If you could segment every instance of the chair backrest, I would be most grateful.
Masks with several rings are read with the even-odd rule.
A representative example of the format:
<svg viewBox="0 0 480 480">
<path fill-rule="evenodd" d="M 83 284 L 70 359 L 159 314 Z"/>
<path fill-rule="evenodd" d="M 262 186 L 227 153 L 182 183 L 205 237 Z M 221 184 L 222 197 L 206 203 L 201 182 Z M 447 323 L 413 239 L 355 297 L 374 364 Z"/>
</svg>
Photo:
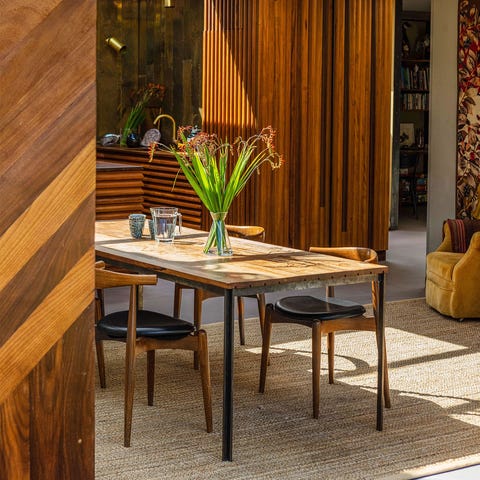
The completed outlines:
<svg viewBox="0 0 480 480">
<path fill-rule="evenodd" d="M 378 256 L 375 250 L 365 247 L 310 247 L 309 251 L 315 253 L 320 253 L 353 260 L 361 261 L 367 263 L 378 263 Z M 374 310 L 376 310 L 378 296 L 377 291 L 377 286 L 376 282 L 372 282 L 372 302 Z M 326 286 L 326 297 L 334 297 L 334 286 Z"/>
<path fill-rule="evenodd" d="M 124 273 L 106 269 L 104 264 L 98 263 L 95 269 L 95 286 L 96 290 L 95 309 L 95 325 L 105 316 L 104 289 L 110 288 L 130 286 L 127 344 L 131 346 L 127 348 L 133 348 L 135 336 L 132 332 L 136 332 L 136 321 L 137 311 L 139 307 L 139 286 L 144 285 L 155 285 L 157 282 L 157 275 L 136 274 Z"/>
<path fill-rule="evenodd" d="M 378 263 L 378 256 L 375 250 L 365 247 L 310 247 L 310 252 L 317 253 L 321 253 L 348 259 L 360 261 L 367 263 Z"/>
<path fill-rule="evenodd" d="M 248 226 L 230 225 L 226 225 L 226 228 L 229 235 L 240 238 L 263 241 L 265 237 L 265 232 L 263 227 L 259 226 Z"/>
<path fill-rule="evenodd" d="M 103 289 L 110 288 L 130 286 L 130 302 L 129 311 L 133 308 L 138 308 L 138 298 L 139 300 L 138 287 L 141 285 L 154 285 L 158 282 L 156 275 L 148 275 L 124 273 L 106 269 L 104 262 L 96 262 L 95 267 L 95 286 L 96 290 L 95 303 L 95 323 L 105 316 L 105 307 Z"/>
<path fill-rule="evenodd" d="M 95 285 L 96 289 L 114 288 L 115 287 L 142 285 L 154 285 L 157 283 L 157 279 L 156 275 L 122 273 L 102 268 L 95 268 Z"/>
</svg>

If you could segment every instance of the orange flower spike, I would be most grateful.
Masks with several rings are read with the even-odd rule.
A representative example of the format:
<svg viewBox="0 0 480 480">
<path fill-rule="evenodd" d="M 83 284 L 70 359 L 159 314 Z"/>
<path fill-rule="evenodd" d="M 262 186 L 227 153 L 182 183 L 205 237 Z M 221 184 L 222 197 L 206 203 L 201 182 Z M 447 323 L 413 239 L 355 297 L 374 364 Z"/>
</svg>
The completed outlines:
<svg viewBox="0 0 480 480">
<path fill-rule="evenodd" d="M 159 143 L 157 142 L 151 142 L 148 148 L 149 158 L 149 162 L 150 164 L 153 160 L 154 154 Z"/>
</svg>

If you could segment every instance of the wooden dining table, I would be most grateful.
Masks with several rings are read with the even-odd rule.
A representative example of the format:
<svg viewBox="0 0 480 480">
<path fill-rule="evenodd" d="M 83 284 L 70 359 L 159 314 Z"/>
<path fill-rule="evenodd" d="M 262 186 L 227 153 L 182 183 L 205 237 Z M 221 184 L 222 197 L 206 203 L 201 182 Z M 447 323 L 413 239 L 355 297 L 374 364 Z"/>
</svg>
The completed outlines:
<svg viewBox="0 0 480 480">
<path fill-rule="evenodd" d="M 159 278 L 197 288 L 205 289 L 224 296 L 224 343 L 222 460 L 233 460 L 233 376 L 234 354 L 234 297 L 279 291 L 287 291 L 332 285 L 351 284 L 375 281 L 378 285 L 378 302 L 376 310 L 378 360 L 377 369 L 377 403 L 376 430 L 383 430 L 383 398 L 384 332 L 384 277 L 389 267 L 379 264 L 371 264 L 254 241 L 231 237 L 233 255 L 223 257 L 202 253 L 208 232 L 184 228 L 172 243 L 159 243 L 147 236 L 136 240 L 130 236 L 128 220 L 96 221 L 95 246 L 97 258 L 113 265 L 156 274 Z"/>
</svg>

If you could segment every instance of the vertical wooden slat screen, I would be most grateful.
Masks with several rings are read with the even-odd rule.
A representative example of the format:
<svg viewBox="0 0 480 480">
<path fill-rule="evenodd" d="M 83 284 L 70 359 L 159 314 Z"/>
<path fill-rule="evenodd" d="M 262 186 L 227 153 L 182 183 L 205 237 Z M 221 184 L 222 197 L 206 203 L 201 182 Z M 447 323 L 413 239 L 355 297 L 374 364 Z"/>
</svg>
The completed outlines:
<svg viewBox="0 0 480 480">
<path fill-rule="evenodd" d="M 374 39 L 372 43 L 372 58 L 377 59 L 372 64 L 372 76 L 374 83 L 372 90 L 372 100 L 374 112 L 371 141 L 372 147 L 371 161 L 373 166 L 371 170 L 371 195 L 373 199 L 370 204 L 380 213 L 370 218 L 369 238 L 372 245 L 388 245 L 389 216 L 390 206 L 390 184 L 386 179 L 392 176 L 392 143 L 390 134 L 385 131 L 387 126 L 391 126 L 391 111 L 389 107 L 392 103 L 393 68 L 386 68 L 394 63 L 394 51 L 393 47 L 394 35 L 395 1 L 373 0 L 375 14 L 372 18 Z"/>
<path fill-rule="evenodd" d="M 253 39 L 248 23 L 254 14 L 255 8 L 254 2 L 246 0 L 239 1 L 233 0 L 224 1 L 212 0 L 205 7 L 204 44 L 204 64 L 209 66 L 203 69 L 203 80 L 204 130 L 215 133 L 222 139 L 232 141 L 238 136 L 248 137 L 256 130 L 256 121 L 252 108 L 255 91 L 253 80 L 256 74 L 253 58 Z M 244 223 L 246 219 L 245 213 L 248 209 L 244 202 L 248 196 L 245 192 L 235 201 L 227 220 L 235 219 L 237 223 Z M 207 225 L 210 220 L 206 217 Z"/>
<path fill-rule="evenodd" d="M 96 0 L 52 1 L 12 0 L 2 11 L 0 58 L 0 73 L 3 92 L 0 113 L 4 122 L 0 134 L 0 201 L 3 207 L 0 222 L 1 275 L 0 280 L 1 329 L 0 335 L 0 478 L 12 479 L 94 479 L 94 436 L 93 413 L 94 400 L 93 321 L 93 242 L 95 170 L 95 50 Z"/>
<path fill-rule="evenodd" d="M 210 0 L 205 3 L 206 20 L 204 70 L 204 125 L 206 130 L 232 138 L 240 134 L 245 136 L 266 125 L 272 125 L 278 132 L 278 148 L 287 158 L 282 170 L 272 173 L 263 169 L 239 201 L 235 201 L 228 220 L 232 223 L 256 223 L 265 226 L 268 241 L 304 248 L 314 245 L 349 245 L 368 246 L 385 251 L 388 247 L 388 226 L 390 167 L 390 105 L 394 0 L 326 0 L 322 1 L 280 0 Z"/>
<path fill-rule="evenodd" d="M 335 40 L 334 79 L 334 108 L 332 113 L 334 118 L 332 167 L 333 175 L 331 201 L 332 214 L 331 221 L 331 244 L 336 245 L 350 245 L 354 244 L 367 246 L 368 218 L 370 212 L 368 208 L 368 174 L 369 162 L 368 151 L 369 145 L 368 138 L 370 116 L 369 87 L 365 77 L 370 63 L 370 37 L 369 26 L 361 9 L 366 9 L 370 12 L 371 2 L 367 0 L 360 2 L 352 0 L 336 0 L 335 5 L 335 14 L 334 36 Z"/>
<path fill-rule="evenodd" d="M 247 214 L 247 222 L 261 225 L 265 227 L 267 241 L 273 241 L 285 245 L 291 244 L 295 235 L 292 220 L 296 214 L 293 201 L 297 187 L 295 183 L 299 179 L 291 174 L 298 160 L 298 143 L 289 141 L 291 132 L 300 127 L 298 112 L 294 98 L 299 94 L 300 78 L 296 66 L 299 61 L 297 47 L 297 32 L 300 16 L 296 3 L 283 0 L 276 2 L 267 2 L 259 0 L 257 6 L 256 24 L 252 30 L 256 52 L 254 60 L 258 74 L 254 80 L 256 90 L 252 105 L 258 129 L 270 124 L 277 132 L 276 147 L 288 159 L 281 169 L 273 172 L 267 167 L 263 168 L 260 175 L 255 177 L 252 183 L 253 189 L 248 192 L 252 194 L 251 209 Z"/>
</svg>

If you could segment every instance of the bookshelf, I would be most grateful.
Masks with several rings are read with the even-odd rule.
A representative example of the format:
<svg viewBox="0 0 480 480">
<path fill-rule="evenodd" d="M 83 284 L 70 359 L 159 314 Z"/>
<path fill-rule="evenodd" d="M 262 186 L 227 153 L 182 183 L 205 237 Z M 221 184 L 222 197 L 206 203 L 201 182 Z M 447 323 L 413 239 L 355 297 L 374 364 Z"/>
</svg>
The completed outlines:
<svg viewBox="0 0 480 480">
<path fill-rule="evenodd" d="M 396 59 L 396 80 L 395 84 L 396 98 L 396 112 L 398 116 L 398 121 L 395 126 L 394 150 L 394 169 L 397 173 L 393 177 L 396 196 L 392 202 L 397 211 L 396 217 L 391 215 L 391 224 L 398 221 L 398 207 L 406 205 L 411 206 L 413 215 L 417 216 L 417 206 L 427 202 L 428 179 L 428 139 L 430 72 L 430 13 L 402 11 L 400 15 L 397 27 L 398 31 L 396 40 L 398 44 Z"/>
</svg>

